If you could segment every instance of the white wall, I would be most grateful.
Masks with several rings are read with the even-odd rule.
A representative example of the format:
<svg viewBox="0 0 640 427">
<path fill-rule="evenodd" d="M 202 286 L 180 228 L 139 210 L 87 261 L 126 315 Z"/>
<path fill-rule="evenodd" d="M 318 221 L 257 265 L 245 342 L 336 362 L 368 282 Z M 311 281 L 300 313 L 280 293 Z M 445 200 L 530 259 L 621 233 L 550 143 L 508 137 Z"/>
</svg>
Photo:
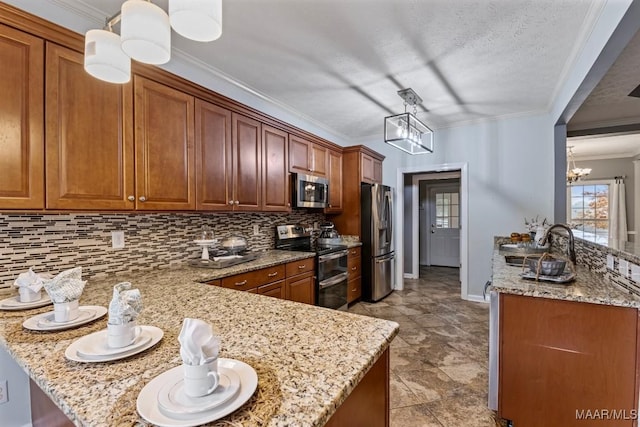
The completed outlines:
<svg viewBox="0 0 640 427">
<path fill-rule="evenodd" d="M 0 379 L 4 379 L 8 380 L 8 392 L 9 402 L 0 405 L 0 426 L 14 427 L 31 426 L 30 401 L 30 397 L 28 376 L 16 363 L 4 348 L 0 347 Z"/>
</svg>

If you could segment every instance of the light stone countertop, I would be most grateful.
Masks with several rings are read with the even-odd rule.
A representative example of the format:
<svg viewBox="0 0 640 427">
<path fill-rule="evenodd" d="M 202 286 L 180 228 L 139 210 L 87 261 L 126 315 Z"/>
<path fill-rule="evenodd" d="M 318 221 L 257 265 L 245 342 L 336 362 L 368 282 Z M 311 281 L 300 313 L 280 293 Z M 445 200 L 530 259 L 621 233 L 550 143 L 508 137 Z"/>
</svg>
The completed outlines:
<svg viewBox="0 0 640 427">
<path fill-rule="evenodd" d="M 563 300 L 594 303 L 598 304 L 640 308 L 640 298 L 614 285 L 586 267 L 578 265 L 576 279 L 572 282 L 564 284 L 523 279 L 519 276 L 523 268 L 506 265 L 504 254 L 514 255 L 510 253 L 504 253 L 495 248 L 493 255 L 492 274 L 492 282 L 491 289 L 503 293 Z"/>
<path fill-rule="evenodd" d="M 220 277 L 221 271 L 195 268 L 180 268 L 137 273 L 104 279 L 90 279 L 80 300 L 81 305 L 99 305 L 107 307 L 111 298 L 113 285 L 124 280 L 132 282 L 142 292 L 144 307 L 137 324 L 157 326 L 164 331 L 164 337 L 159 344 L 143 353 L 120 361 L 87 364 L 68 361 L 64 356 L 65 348 L 81 336 L 106 328 L 107 317 L 77 328 L 58 332 L 32 332 L 21 327 L 23 321 L 34 315 L 51 311 L 51 306 L 20 312 L 0 311 L 0 344 L 73 422 L 79 426 L 148 425 L 135 411 L 137 395 L 144 385 L 161 373 L 180 364 L 178 336 L 183 318 L 189 317 L 207 320 L 221 339 L 221 357 L 245 361 L 255 368 L 259 377 L 258 391 L 241 409 L 222 420 L 245 425 L 292 426 L 322 426 L 387 348 L 399 329 L 397 323 L 198 283 Z M 267 251 L 261 269 L 283 258 L 308 257 L 309 253 L 285 255 Z M 253 422 L 247 422 L 247 413 L 254 418 Z M 247 271 L 234 271 L 225 275 Z"/>
</svg>

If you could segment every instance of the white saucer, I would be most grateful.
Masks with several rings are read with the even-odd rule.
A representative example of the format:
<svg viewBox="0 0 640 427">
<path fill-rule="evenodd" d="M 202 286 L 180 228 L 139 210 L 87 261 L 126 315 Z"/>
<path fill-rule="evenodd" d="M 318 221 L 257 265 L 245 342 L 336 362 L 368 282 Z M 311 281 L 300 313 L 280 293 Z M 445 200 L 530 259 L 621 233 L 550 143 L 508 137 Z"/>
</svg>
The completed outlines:
<svg viewBox="0 0 640 427">
<path fill-rule="evenodd" d="M 222 367 L 218 367 L 219 379 L 219 384 L 215 390 L 208 395 L 200 397 L 190 397 L 184 393 L 183 368 L 181 365 L 168 371 L 174 376 L 169 379 L 168 374 L 164 384 L 158 392 L 158 401 L 161 411 L 165 413 L 169 416 L 175 416 L 180 417 L 184 415 L 196 414 L 213 409 L 225 403 L 237 394 L 240 387 L 240 377 L 234 370 Z"/>
<path fill-rule="evenodd" d="M 65 356 L 68 360 L 87 363 L 94 363 L 112 361 L 123 359 L 140 353 L 152 347 L 160 341 L 164 334 L 162 330 L 154 326 L 149 326 L 145 325 L 140 327 L 142 331 L 141 335 L 146 335 L 152 338 L 144 344 L 134 348 L 127 347 L 126 351 L 120 352 L 115 354 L 105 355 L 101 357 L 98 356 L 84 357 L 79 354 L 78 349 L 83 348 L 85 339 L 93 340 L 96 338 L 91 336 L 102 332 L 106 332 L 106 330 L 87 335 L 78 339 L 68 346 L 65 352 Z"/>
<path fill-rule="evenodd" d="M 67 329 L 85 324 L 104 316 L 108 312 L 107 308 L 100 306 L 82 306 L 78 308 L 81 312 L 81 315 L 72 321 L 68 322 L 57 322 L 53 321 L 53 312 L 44 313 L 31 317 L 23 322 L 23 326 L 24 328 L 36 331 L 51 331 Z"/>
<path fill-rule="evenodd" d="M 140 332 L 133 342 L 128 346 L 117 348 L 109 347 L 107 343 L 107 338 L 108 330 L 104 330 L 98 331 L 80 338 L 76 350 L 78 356 L 87 359 L 101 359 L 105 357 L 116 355 L 120 353 L 128 352 L 139 349 L 151 341 L 152 337 L 151 333 L 141 328 Z"/>
<path fill-rule="evenodd" d="M 11 297 L 0 301 L 0 310 L 9 310 L 7 311 L 23 310 L 42 307 L 47 305 L 52 304 L 52 302 L 48 294 L 44 292 L 40 300 L 29 302 L 20 302 L 18 296 Z"/>
<path fill-rule="evenodd" d="M 257 388 L 258 378 L 254 369 L 246 363 L 232 359 L 219 358 L 217 367 L 235 371 L 240 376 L 240 390 L 232 399 L 210 410 L 193 414 L 186 414 L 179 417 L 165 415 L 160 409 L 158 401 L 159 393 L 167 381 L 173 377 L 174 368 L 161 374 L 150 381 L 141 391 L 137 399 L 137 410 L 141 417 L 153 424 L 163 427 L 188 427 L 203 424 L 217 420 L 237 410 L 249 400 Z"/>
</svg>

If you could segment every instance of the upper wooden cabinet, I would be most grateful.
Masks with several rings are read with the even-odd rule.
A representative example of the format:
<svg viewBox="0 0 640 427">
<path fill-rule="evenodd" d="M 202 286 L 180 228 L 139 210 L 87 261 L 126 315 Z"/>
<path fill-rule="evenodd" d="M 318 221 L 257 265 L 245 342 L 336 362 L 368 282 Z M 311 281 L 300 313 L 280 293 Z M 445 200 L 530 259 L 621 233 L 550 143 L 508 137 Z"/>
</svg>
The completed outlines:
<svg viewBox="0 0 640 427">
<path fill-rule="evenodd" d="M 0 83 L 0 109 L 1 113 L 0 126 L 0 206 L 7 209 L 40 209 L 44 207 L 44 170 L 43 109 L 44 41 L 2 25 L 0 25 L 0 61 L 2 68 Z"/>
<path fill-rule="evenodd" d="M 361 181 L 368 183 L 375 183 L 382 184 L 382 160 L 365 153 L 361 153 Z"/>
<path fill-rule="evenodd" d="M 328 206 L 325 210 L 325 213 L 338 213 L 342 211 L 343 186 L 342 173 L 342 153 L 332 150 L 328 150 L 328 168 L 329 190 L 329 202 Z"/>
<path fill-rule="evenodd" d="M 312 142 L 294 135 L 289 135 L 289 170 L 292 172 L 311 173 L 320 176 L 327 176 L 328 149 Z"/>
<path fill-rule="evenodd" d="M 262 153 L 263 157 L 262 166 L 262 211 L 290 211 L 290 184 L 288 168 L 288 152 L 289 142 L 287 133 L 263 124 L 262 127 Z"/>
<path fill-rule="evenodd" d="M 135 98 L 134 109 L 136 169 L 136 209 L 145 210 L 188 210 L 195 209 L 195 167 L 194 144 L 194 97 L 140 76 L 134 76 L 134 84 Z"/>
<path fill-rule="evenodd" d="M 46 56 L 47 71 L 46 80 L 46 208 L 54 209 L 134 209 L 134 175 L 132 94 L 131 85 L 113 85 L 94 78 L 84 71 L 82 54 L 48 42 Z"/>
<path fill-rule="evenodd" d="M 232 113 L 233 166 L 234 174 L 233 199 L 234 203 L 234 210 L 257 211 L 261 209 L 262 197 L 261 187 L 262 183 L 261 175 L 262 167 L 262 138 L 260 122 L 236 113 Z"/>
</svg>

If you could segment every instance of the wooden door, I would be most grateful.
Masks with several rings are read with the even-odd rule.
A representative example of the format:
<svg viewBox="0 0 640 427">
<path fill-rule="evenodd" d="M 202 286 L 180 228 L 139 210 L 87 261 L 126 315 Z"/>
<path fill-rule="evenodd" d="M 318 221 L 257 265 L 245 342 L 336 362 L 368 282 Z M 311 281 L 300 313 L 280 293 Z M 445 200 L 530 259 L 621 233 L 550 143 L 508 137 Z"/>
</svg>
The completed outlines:
<svg viewBox="0 0 640 427">
<path fill-rule="evenodd" d="M 142 210 L 195 210 L 194 110 L 194 98 L 187 94 L 139 76 L 134 76 L 135 97 L 134 118 L 135 125 L 136 181 L 136 208 Z"/>
<path fill-rule="evenodd" d="M 311 149 L 312 158 L 311 165 L 312 163 L 311 170 L 312 174 L 325 177 L 327 174 L 327 165 L 328 161 L 327 158 L 327 154 L 328 150 L 320 145 L 312 144 Z"/>
<path fill-rule="evenodd" d="M 196 189 L 196 209 L 201 210 L 219 210 L 228 211 L 233 209 L 233 200 L 232 196 L 233 184 L 231 115 L 230 111 L 207 102 L 196 99 L 195 103 Z"/>
<path fill-rule="evenodd" d="M 315 302 L 315 282 L 313 273 L 308 273 L 287 278 L 286 283 L 286 299 L 289 300 L 313 305 Z"/>
<path fill-rule="evenodd" d="M 232 134 L 233 142 L 233 164 L 235 179 L 233 197 L 235 210 L 254 211 L 260 210 L 261 206 L 261 151 L 262 146 L 261 141 L 261 123 L 257 121 L 241 115 L 234 113 L 232 115 L 232 122 L 233 130 Z"/>
<path fill-rule="evenodd" d="M 290 211 L 290 201 L 288 161 L 288 134 L 282 131 L 263 124 L 262 129 L 262 211 Z"/>
<path fill-rule="evenodd" d="M 131 85 L 115 85 L 98 80 L 84 71 L 82 54 L 48 42 L 46 56 L 46 208 L 51 209 L 102 209 L 117 210 L 134 208 L 134 178 L 132 89 Z"/>
<path fill-rule="evenodd" d="M 0 24 L 0 61 L 2 68 L 0 83 L 0 110 L 1 114 L 0 127 L 0 208 L 11 209 L 44 209 L 44 130 L 43 113 L 44 41 Z"/>
<path fill-rule="evenodd" d="M 328 208 L 325 209 L 325 213 L 338 213 L 342 211 L 342 200 L 343 196 L 342 183 L 342 153 L 330 150 L 328 152 L 328 168 L 329 190 L 329 201 Z"/>
<path fill-rule="evenodd" d="M 291 172 L 299 172 L 306 173 L 311 170 L 311 148 L 312 144 L 311 142 L 296 136 L 290 134 L 289 139 L 289 168 Z"/>
</svg>

